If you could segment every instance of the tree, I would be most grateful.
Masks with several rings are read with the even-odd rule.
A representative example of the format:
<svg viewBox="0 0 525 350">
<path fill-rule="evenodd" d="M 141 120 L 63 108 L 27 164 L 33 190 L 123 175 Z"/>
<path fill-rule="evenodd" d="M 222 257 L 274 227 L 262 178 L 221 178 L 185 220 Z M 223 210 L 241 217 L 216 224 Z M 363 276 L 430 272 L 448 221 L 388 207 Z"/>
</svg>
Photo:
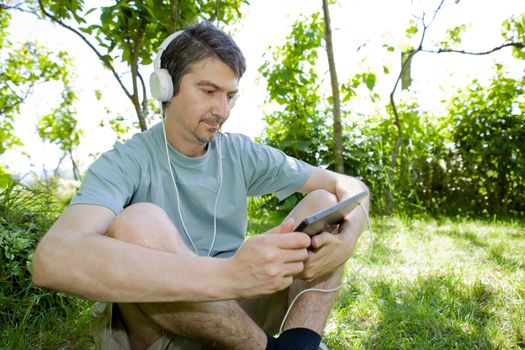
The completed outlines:
<svg viewBox="0 0 525 350">
<path fill-rule="evenodd" d="M 63 85 L 63 89 L 58 107 L 40 120 L 38 131 L 42 138 L 58 145 L 70 157 L 74 170 L 76 167 L 73 154 L 74 147 L 78 146 L 78 138 L 82 131 L 78 130 L 75 115 L 74 103 L 77 97 L 71 86 L 71 62 L 67 53 L 63 51 L 56 53 L 47 50 L 35 43 L 29 42 L 18 46 L 9 41 L 7 32 L 10 16 L 5 10 L 0 10 L 0 47 L 2 51 L 0 70 L 0 154 L 4 153 L 8 148 L 22 144 L 20 139 L 14 133 L 14 121 L 19 115 L 21 106 L 33 90 L 36 85 L 52 81 L 60 81 Z"/>
<path fill-rule="evenodd" d="M 517 57 L 525 57 L 525 14 L 518 17 L 513 17 L 504 23 L 503 37 L 507 41 L 499 46 L 485 51 L 477 52 L 471 52 L 455 48 L 453 47 L 461 43 L 460 35 L 468 27 L 464 24 L 460 25 L 448 30 L 448 38 L 440 43 L 440 47 L 432 49 L 425 48 L 426 41 L 425 40 L 429 29 L 433 23 L 444 4 L 446 0 L 441 0 L 431 16 L 429 21 L 424 11 L 419 20 L 419 27 L 417 22 L 412 20 L 409 27 L 406 32 L 409 39 L 421 32 L 416 46 L 403 52 L 402 66 L 400 70 L 390 95 L 390 104 L 393 116 L 393 122 L 397 130 L 396 142 L 392 152 L 389 171 L 390 190 L 386 193 L 387 197 L 387 206 L 390 211 L 393 207 L 393 202 L 394 174 L 398 166 L 398 159 L 401 148 L 403 137 L 403 133 L 402 122 L 396 106 L 395 96 L 399 83 L 407 76 L 412 60 L 416 54 L 420 52 L 437 53 L 452 53 L 472 55 L 486 55 L 507 47 L 514 47 L 514 52 Z"/>
<path fill-rule="evenodd" d="M 325 127 L 327 114 L 323 106 L 324 102 L 319 91 L 321 82 L 315 68 L 323 33 L 323 29 L 319 13 L 314 13 L 310 19 L 301 18 L 294 23 L 284 45 L 272 49 L 272 58 L 266 60 L 259 70 L 262 75 L 267 81 L 267 88 L 268 92 L 267 101 L 278 104 L 278 110 L 264 116 L 267 126 L 264 131 L 263 141 L 274 147 L 278 147 L 286 153 L 297 158 L 313 164 L 326 164 L 326 158 L 322 156 L 322 152 L 327 153 L 329 144 Z"/>
<path fill-rule="evenodd" d="M 38 133 L 41 138 L 57 145 L 63 151 L 63 155 L 58 164 L 57 169 L 65 157 L 69 156 L 71 162 L 74 180 L 80 180 L 80 175 L 79 170 L 74 159 L 73 150 L 80 144 L 80 137 L 84 132 L 77 129 L 77 121 L 74 117 L 75 111 L 71 106 L 76 99 L 76 95 L 67 85 L 62 92 L 62 101 L 59 106 L 49 113 L 41 118 L 37 126 Z"/>
<path fill-rule="evenodd" d="M 214 2 L 204 0 L 182 1 L 137 1 L 133 0 L 115 1 L 114 4 L 99 8 L 90 8 L 86 10 L 82 0 L 53 1 L 47 0 L 38 0 L 38 8 L 31 9 L 35 13 L 41 12 L 45 17 L 74 33 L 92 50 L 104 66 L 110 70 L 124 93 L 134 107 L 140 129 L 146 130 L 153 105 L 148 103 L 148 91 L 147 84 L 140 70 L 144 66 L 150 64 L 160 43 L 171 33 L 187 24 L 200 20 L 205 20 L 229 23 L 240 17 L 239 7 L 246 0 L 223 0 Z M 99 13 L 98 19 L 93 19 L 94 13 Z M 131 73 L 126 82 L 123 76 Z"/>
<path fill-rule="evenodd" d="M 333 115 L 333 136 L 335 160 L 335 170 L 340 173 L 344 173 L 343 143 L 342 138 L 341 106 L 339 90 L 339 86 L 335 62 L 332 40 L 332 36 L 328 0 L 322 0 L 324 27 L 324 35 L 326 46 L 326 50 L 330 74 L 332 95 Z"/>
<path fill-rule="evenodd" d="M 450 151 L 451 140 L 445 118 L 424 111 L 417 101 L 417 97 L 398 101 L 397 94 L 400 83 L 405 77 L 405 87 L 409 87 L 409 68 L 413 58 L 420 52 L 484 55 L 508 47 L 513 48 L 515 56 L 519 58 L 523 51 L 524 27 L 523 16 L 513 17 L 504 23 L 503 34 L 505 42 L 501 45 L 483 52 L 468 52 L 457 48 L 461 43 L 461 35 L 469 26 L 461 24 L 447 31 L 447 38 L 431 48 L 425 39 L 444 2 L 441 2 L 431 16 L 425 13 L 418 19 L 411 21 L 406 33 L 407 37 L 417 41 L 415 45 L 403 48 L 402 68 L 395 80 L 386 114 L 345 118 L 353 113 L 350 102 L 356 96 L 366 97 L 361 87 L 369 88 L 371 102 L 379 102 L 379 96 L 375 92 L 376 74 L 367 71 L 356 74 L 340 86 L 345 171 L 366 180 L 377 195 L 374 200 L 375 206 L 385 212 L 391 212 L 394 208 L 404 210 L 434 210 L 440 213 L 451 198 L 459 199 L 452 189 L 458 187 L 451 172 L 459 158 Z M 294 24 L 285 44 L 272 49 L 272 56 L 261 68 L 262 75 L 267 79 L 268 95 L 267 101 L 278 105 L 275 111 L 265 117 L 267 124 L 263 140 L 313 164 L 332 167 L 335 163 L 329 128 L 329 117 L 332 113 L 330 99 L 322 96 L 321 79 L 311 67 L 316 65 L 323 37 L 312 23 L 318 15 L 314 14 L 311 20 L 300 19 Z M 324 140 L 320 143 L 311 140 L 323 134 Z M 470 193 L 470 198 L 481 199 Z M 390 71 L 384 66 L 385 75 Z M 324 118 L 314 119 L 315 114 Z M 389 47 L 389 51 L 395 51 L 394 47 Z M 520 183 L 513 180 L 514 185 Z"/>
</svg>

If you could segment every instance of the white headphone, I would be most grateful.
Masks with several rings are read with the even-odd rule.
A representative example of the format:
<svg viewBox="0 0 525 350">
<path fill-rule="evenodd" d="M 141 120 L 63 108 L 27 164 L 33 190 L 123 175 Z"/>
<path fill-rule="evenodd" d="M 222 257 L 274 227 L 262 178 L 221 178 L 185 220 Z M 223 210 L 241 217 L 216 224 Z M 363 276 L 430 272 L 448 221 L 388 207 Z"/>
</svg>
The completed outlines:
<svg viewBox="0 0 525 350">
<path fill-rule="evenodd" d="M 161 102 L 169 102 L 173 95 L 174 89 L 173 85 L 172 78 L 167 69 L 161 67 L 161 58 L 164 51 L 174 39 L 184 32 L 184 30 L 180 30 L 172 34 L 165 39 L 160 46 L 157 54 L 153 62 L 153 66 L 154 70 L 150 77 L 149 82 L 151 94 L 155 99 Z"/>
<path fill-rule="evenodd" d="M 161 57 L 164 51 L 174 39 L 185 31 L 181 30 L 174 33 L 167 37 L 162 43 L 154 60 L 154 71 L 150 76 L 149 80 L 151 93 L 154 98 L 161 102 L 170 102 L 173 95 L 173 85 L 172 78 L 167 69 L 161 68 Z M 183 230 L 192 246 L 196 254 L 198 254 L 198 250 L 185 224 L 181 209 L 180 196 L 174 172 L 171 163 L 171 159 L 169 152 L 165 126 L 165 118 L 163 118 L 162 123 L 166 158 L 172 182 L 176 196 L 178 212 L 182 225 Z M 208 251 L 207 255 L 210 256 L 215 245 L 217 234 L 217 208 L 223 182 L 222 156 L 221 147 L 221 134 L 218 132 L 217 149 L 219 160 L 219 182 L 214 205 L 213 222 L 213 235 L 211 244 Z M 163 110 L 161 103 L 161 111 Z"/>
</svg>

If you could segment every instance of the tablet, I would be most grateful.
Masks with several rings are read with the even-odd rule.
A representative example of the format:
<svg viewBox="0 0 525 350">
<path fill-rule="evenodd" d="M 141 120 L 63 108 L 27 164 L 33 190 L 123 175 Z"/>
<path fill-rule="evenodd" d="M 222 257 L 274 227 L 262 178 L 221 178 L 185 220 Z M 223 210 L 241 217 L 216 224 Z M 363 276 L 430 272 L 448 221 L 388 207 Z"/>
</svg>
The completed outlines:
<svg viewBox="0 0 525 350">
<path fill-rule="evenodd" d="M 369 195 L 368 191 L 364 191 L 358 194 L 317 213 L 307 217 L 294 229 L 294 231 L 307 233 L 308 235 L 313 236 L 324 231 L 327 226 L 340 224 L 349 213 L 356 207 Z"/>
</svg>

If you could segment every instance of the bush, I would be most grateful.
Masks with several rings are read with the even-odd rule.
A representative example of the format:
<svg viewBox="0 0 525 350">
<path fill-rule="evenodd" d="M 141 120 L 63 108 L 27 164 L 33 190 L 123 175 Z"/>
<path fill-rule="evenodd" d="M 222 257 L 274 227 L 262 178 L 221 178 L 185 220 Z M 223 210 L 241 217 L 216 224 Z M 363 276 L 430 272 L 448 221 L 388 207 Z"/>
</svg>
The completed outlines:
<svg viewBox="0 0 525 350">
<path fill-rule="evenodd" d="M 54 194 L 44 190 L 26 187 L 16 182 L 12 182 L 0 191 L 0 340 L 0 346 L 8 346 L 14 349 L 43 348 L 79 348 L 79 341 L 89 345 L 87 334 L 89 316 L 86 312 L 89 303 L 61 293 L 57 293 L 34 286 L 31 282 L 31 263 L 33 252 L 39 240 L 49 227 L 62 209 L 62 205 L 56 200 Z"/>
</svg>

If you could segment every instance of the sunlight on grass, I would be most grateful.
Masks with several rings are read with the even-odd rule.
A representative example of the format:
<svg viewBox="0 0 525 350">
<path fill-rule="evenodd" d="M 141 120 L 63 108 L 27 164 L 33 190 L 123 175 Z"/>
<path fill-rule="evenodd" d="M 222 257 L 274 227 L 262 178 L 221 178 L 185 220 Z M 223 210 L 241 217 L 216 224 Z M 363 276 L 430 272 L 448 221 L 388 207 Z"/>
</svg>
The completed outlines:
<svg viewBox="0 0 525 350">
<path fill-rule="evenodd" d="M 470 221 L 403 220 L 399 218 L 374 219 L 374 249 L 370 261 L 354 279 L 353 274 L 366 260 L 369 243 L 365 232 L 354 257 L 347 265 L 347 279 L 351 279 L 341 294 L 326 331 L 327 338 L 333 349 L 375 348 L 386 349 L 490 349 L 494 348 L 513 349 L 525 346 L 525 277 L 524 273 L 525 231 L 523 223 L 489 223 Z"/>
<path fill-rule="evenodd" d="M 471 220 L 412 220 L 405 218 L 373 218 L 374 235 L 373 250 L 368 262 L 370 244 L 368 231 L 363 233 L 354 255 L 346 265 L 345 283 L 325 331 L 324 340 L 333 350 L 360 349 L 519 349 L 525 347 L 525 223 L 508 221 L 490 223 Z M 88 333 L 89 303 L 72 297 L 62 300 L 63 295 L 38 289 L 26 298 L 5 300 L 4 314 L 0 314 L 0 347 L 5 346 L 11 349 L 93 349 L 93 343 Z M 250 224 L 252 232 L 262 232 L 283 218 L 269 216 Z M 50 296 L 59 301 L 60 308 L 41 305 Z M 24 317 L 30 310 L 38 316 Z M 9 318 L 6 310 L 19 316 Z"/>
</svg>

